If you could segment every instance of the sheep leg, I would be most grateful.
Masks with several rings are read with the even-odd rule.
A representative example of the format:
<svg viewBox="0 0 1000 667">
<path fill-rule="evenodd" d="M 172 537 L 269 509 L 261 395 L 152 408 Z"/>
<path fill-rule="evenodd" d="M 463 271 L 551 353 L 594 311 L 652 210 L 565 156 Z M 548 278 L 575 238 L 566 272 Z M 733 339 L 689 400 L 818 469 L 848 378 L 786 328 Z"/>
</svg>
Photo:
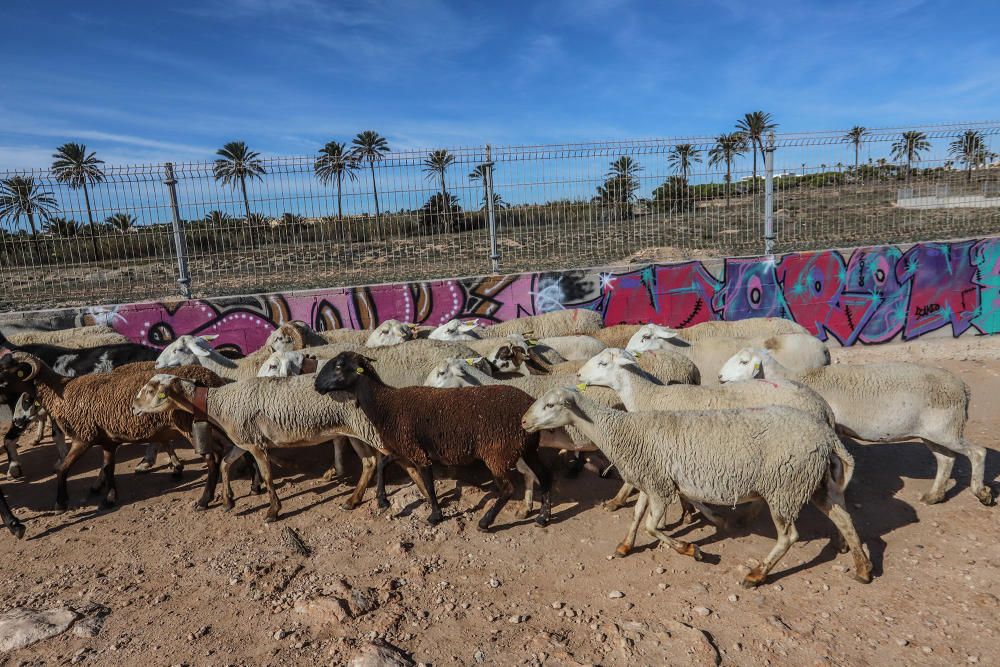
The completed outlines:
<svg viewBox="0 0 1000 667">
<path fill-rule="evenodd" d="M 938 444 L 925 441 L 937 461 L 937 468 L 936 475 L 930 490 L 921 496 L 921 501 L 927 504 L 936 504 L 943 500 L 945 493 L 945 486 L 950 478 L 956 456 L 954 452 L 948 450 Z"/>
<path fill-rule="evenodd" d="M 777 516 L 773 510 L 771 512 L 777 535 L 777 539 L 775 545 L 762 563 L 751 570 L 745 577 L 742 582 L 743 588 L 754 588 L 764 583 L 768 574 L 789 549 L 798 539 L 798 534 L 793 521 Z"/>
<path fill-rule="evenodd" d="M 645 527 L 647 533 L 665 543 L 679 554 L 690 556 L 698 561 L 702 560 L 702 554 L 697 545 L 672 538 L 660 529 L 661 523 L 670 499 L 664 499 L 657 496 L 650 496 Z"/>
<path fill-rule="evenodd" d="M 52 439 L 59 455 L 59 459 L 56 464 L 57 467 L 65 458 L 70 448 L 67 446 L 65 436 L 53 419 L 52 424 Z"/>
<path fill-rule="evenodd" d="M 162 444 L 162 448 L 166 451 L 170 464 L 169 464 L 172 471 L 172 477 L 175 479 L 179 479 L 182 477 L 183 465 L 177 456 L 175 449 L 175 444 L 173 441 L 169 441 Z"/>
<path fill-rule="evenodd" d="M 514 487 L 507 470 L 498 470 L 494 472 L 491 470 L 498 490 L 498 494 L 496 499 L 490 508 L 483 516 L 478 523 L 478 530 L 484 532 L 488 531 L 499 513 L 508 502 L 513 493 Z"/>
<path fill-rule="evenodd" d="M 33 447 L 38 445 L 44 437 L 45 429 L 47 425 L 51 422 L 51 418 L 46 417 L 38 421 L 36 425 L 35 433 L 32 437 L 32 439 L 28 444 Z"/>
<path fill-rule="evenodd" d="M 253 456 L 249 453 L 244 453 L 243 458 L 245 464 L 251 471 L 251 482 L 250 491 L 252 495 L 261 495 L 264 491 L 264 486 L 260 470 Z"/>
<path fill-rule="evenodd" d="M 114 470 L 116 459 L 116 455 L 117 445 L 112 445 L 104 448 L 103 453 L 103 462 L 101 474 L 104 478 L 104 485 L 107 492 L 100 505 L 104 510 L 114 506 L 117 501 L 117 491 Z"/>
<path fill-rule="evenodd" d="M 616 496 L 609 500 L 603 503 L 603 507 L 609 511 L 616 511 L 624 506 L 635 487 L 626 482 L 625 481 Z"/>
<path fill-rule="evenodd" d="M 17 448 L 16 440 L 8 434 L 4 441 L 4 446 L 8 456 L 9 463 L 8 472 L 8 476 L 14 479 L 21 478 L 24 476 Z M 15 430 L 12 426 L 11 431 Z"/>
<path fill-rule="evenodd" d="M 552 476 L 551 472 L 539 458 L 537 450 L 532 449 L 525 452 L 524 461 L 532 473 L 534 483 L 538 484 L 541 497 L 541 507 L 535 522 L 540 526 L 547 526 L 551 517 L 551 492 Z M 528 492 L 532 487 L 527 486 L 527 477 L 526 481 L 526 504 L 529 512 L 531 508 L 531 501 Z"/>
<path fill-rule="evenodd" d="M 640 490 L 634 509 L 633 518 L 626 537 L 617 547 L 614 555 L 617 557 L 625 557 L 630 553 L 634 546 L 636 539 L 638 530 L 646 511 L 648 504 L 648 495 Z"/>
<path fill-rule="evenodd" d="M 362 501 L 366 490 L 375 472 L 377 467 L 375 450 L 370 447 L 365 443 L 359 440 L 351 439 L 351 444 L 361 460 L 362 468 L 356 488 L 348 500 L 341 507 L 346 510 L 352 510 L 358 506 Z M 385 504 L 388 505 L 387 499 Z"/>
<path fill-rule="evenodd" d="M 540 484 L 539 480 L 523 458 L 519 458 L 517 462 L 516 467 L 522 474 L 524 478 L 525 492 L 522 507 L 515 512 L 515 517 L 519 519 L 524 519 L 530 514 L 533 504 L 533 492 L 535 484 Z"/>
<path fill-rule="evenodd" d="M 274 487 L 271 467 L 265 450 L 257 446 L 253 446 L 248 450 L 255 460 L 259 469 L 269 496 L 269 508 L 264 521 L 268 523 L 276 521 L 279 517 L 281 505 L 280 501 Z"/>
<path fill-rule="evenodd" d="M 376 481 L 376 497 L 379 509 L 387 509 L 389 506 L 385 490 L 384 475 L 385 466 L 397 459 L 393 454 L 380 454 L 377 460 L 376 473 L 375 477 Z M 427 492 L 420 486 L 422 492 L 427 496 Z"/>
<path fill-rule="evenodd" d="M 334 457 L 333 464 L 324 472 L 323 479 L 329 482 L 337 477 L 343 477 L 346 473 L 343 459 L 345 446 L 345 443 L 349 442 L 348 438 L 344 436 L 338 436 L 331 441 L 334 449 Z"/>
<path fill-rule="evenodd" d="M 3 523 L 13 535 L 19 539 L 23 537 L 25 531 L 25 527 L 15 516 L 8 505 L 2 490 L 0 490 L 0 519 L 2 519 Z"/>
<path fill-rule="evenodd" d="M 871 572 L 872 565 L 864 549 L 851 517 L 846 509 L 843 494 L 835 483 L 828 477 L 825 487 L 817 490 L 812 499 L 814 504 L 834 523 L 842 539 L 852 554 L 855 564 L 854 578 L 863 583 L 869 583 L 872 578 Z"/>
<path fill-rule="evenodd" d="M 425 491 L 431 508 L 431 512 L 427 520 L 431 525 L 439 524 L 444 518 L 437 497 L 434 479 L 433 464 L 425 466 L 419 472 L 423 479 L 425 487 Z"/>
<path fill-rule="evenodd" d="M 193 509 L 196 511 L 202 511 L 206 509 L 214 496 L 219 477 L 219 469 L 221 456 L 215 452 L 210 452 L 202 456 L 207 469 L 206 480 L 202 495 L 195 503 Z"/>
<path fill-rule="evenodd" d="M 983 505 L 990 506 L 994 504 L 992 489 L 984 483 L 986 451 L 984 447 L 972 443 L 961 437 L 955 445 L 949 445 L 950 449 L 966 456 L 971 461 L 970 490 L 973 494 Z"/>
<path fill-rule="evenodd" d="M 231 485 L 231 467 L 238 459 L 246 453 L 242 448 L 234 445 L 226 454 L 223 458 L 221 465 L 222 497 L 222 505 L 226 511 L 232 510 L 234 506 L 233 495 Z"/>
<path fill-rule="evenodd" d="M 68 501 L 67 480 L 68 472 L 71 468 L 90 446 L 79 440 L 73 440 L 71 447 L 57 468 L 56 472 L 57 496 L 55 510 L 57 514 L 66 511 Z"/>
<path fill-rule="evenodd" d="M 141 474 L 148 472 L 155 466 L 157 456 L 159 449 L 158 443 L 152 442 L 146 444 L 145 452 L 143 458 L 135 468 L 134 473 Z"/>
</svg>

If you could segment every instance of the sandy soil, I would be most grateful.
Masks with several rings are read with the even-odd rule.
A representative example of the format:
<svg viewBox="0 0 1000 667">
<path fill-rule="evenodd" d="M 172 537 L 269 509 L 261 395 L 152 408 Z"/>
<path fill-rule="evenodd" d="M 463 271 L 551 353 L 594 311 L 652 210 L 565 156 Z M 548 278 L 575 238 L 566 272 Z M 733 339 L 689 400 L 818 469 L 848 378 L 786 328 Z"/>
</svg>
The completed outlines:
<svg viewBox="0 0 1000 667">
<path fill-rule="evenodd" d="M 774 528 L 762 517 L 745 532 L 723 535 L 704 525 L 676 530 L 697 541 L 711 558 L 700 564 L 642 540 L 643 549 L 623 560 L 609 558 L 632 512 L 607 513 L 599 503 L 614 494 L 618 484 L 586 474 L 577 479 L 557 478 L 555 522 L 543 530 L 504 511 L 493 535 L 477 533 L 474 522 L 486 495 L 483 475 L 472 471 L 457 494 L 454 480 L 439 481 L 448 520 L 433 529 L 424 522 L 428 508 L 399 475 L 391 477 L 392 511 L 379 515 L 371 498 L 354 513 L 339 508 L 349 486 L 320 479 L 329 453 L 323 448 L 283 453 L 280 466 L 283 521 L 265 526 L 263 498 L 248 495 L 249 482 L 237 480 L 237 510 L 191 511 L 204 471 L 192 458 L 180 484 L 162 466 L 143 478 L 131 473 L 141 453 L 136 446 L 125 451 L 120 467 L 120 507 L 100 512 L 86 494 L 96 474 L 97 453 L 91 452 L 69 485 L 75 508 L 60 517 L 50 514 L 55 485 L 48 472 L 54 450 L 44 445 L 25 452 L 28 482 L 6 481 L 3 487 L 29 532 L 22 542 L 0 533 L 4 577 L 0 578 L 0 613 L 14 607 L 94 609 L 93 602 L 109 609 L 96 636 L 75 630 L 0 657 L 0 665 L 89 664 L 281 665 L 347 662 L 370 639 L 384 640 L 428 664 L 717 664 L 731 665 L 996 664 L 1000 627 L 1000 508 L 983 507 L 967 490 L 969 463 L 959 459 L 947 501 L 932 507 L 918 502 L 933 476 L 933 457 L 921 443 L 856 446 L 857 472 L 848 493 L 849 507 L 876 566 L 874 583 L 858 584 L 846 573 L 851 559 L 831 548 L 832 525 L 809 507 L 798 521 L 802 540 L 779 565 L 771 582 L 754 591 L 740 589 L 741 566 L 770 549 Z M 839 363 L 908 358 L 939 365 L 958 373 L 972 388 L 971 419 L 966 436 L 995 450 L 1000 448 L 1000 340 L 966 338 L 834 352 Z M 992 450 L 986 464 L 988 482 L 1000 473 L 1000 456 Z M 293 527 L 311 552 L 304 556 L 286 535 Z"/>
</svg>

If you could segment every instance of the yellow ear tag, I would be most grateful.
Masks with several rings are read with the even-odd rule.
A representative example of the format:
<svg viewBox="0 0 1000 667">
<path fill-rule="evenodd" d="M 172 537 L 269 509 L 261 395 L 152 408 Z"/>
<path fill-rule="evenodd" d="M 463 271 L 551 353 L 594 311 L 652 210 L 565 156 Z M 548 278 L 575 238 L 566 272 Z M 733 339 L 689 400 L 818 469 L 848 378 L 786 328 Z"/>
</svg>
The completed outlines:
<svg viewBox="0 0 1000 667">
<path fill-rule="evenodd" d="M 761 362 L 757 359 L 754 364 L 754 371 L 755 373 L 759 371 L 761 366 Z"/>
<path fill-rule="evenodd" d="M 18 378 L 24 378 L 25 376 L 25 372 L 19 370 L 17 373 Z"/>
<path fill-rule="evenodd" d="M 474 363 L 472 359 L 470 358 L 465 358 L 464 360 L 469 366 L 474 365 Z"/>
<path fill-rule="evenodd" d="M 536 339 L 526 339 L 526 341 L 529 345 L 534 346 L 538 344 L 538 340 Z"/>
<path fill-rule="evenodd" d="M 364 373 L 364 369 L 365 368 L 359 367 L 356 369 L 356 373 L 359 374 L 359 375 Z"/>
<path fill-rule="evenodd" d="M 576 385 L 577 390 L 581 392 L 583 392 L 587 389 L 588 385 L 585 383 L 580 383 Z"/>
<path fill-rule="evenodd" d="M 156 396 L 160 399 L 164 399 L 166 398 L 166 394 L 163 392 L 159 392 Z"/>
<path fill-rule="evenodd" d="M 633 352 L 633 355 L 637 360 L 641 355 L 643 353 L 639 352 Z"/>
<path fill-rule="evenodd" d="M 34 406 L 39 407 L 40 407 L 40 403 L 38 401 L 34 401 Z"/>
</svg>

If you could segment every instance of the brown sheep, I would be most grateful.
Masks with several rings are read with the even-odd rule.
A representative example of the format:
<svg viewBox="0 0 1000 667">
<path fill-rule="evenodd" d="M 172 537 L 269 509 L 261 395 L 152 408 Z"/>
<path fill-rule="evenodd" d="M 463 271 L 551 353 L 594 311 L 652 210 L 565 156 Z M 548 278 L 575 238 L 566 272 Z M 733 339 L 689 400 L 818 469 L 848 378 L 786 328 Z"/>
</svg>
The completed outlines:
<svg viewBox="0 0 1000 667">
<path fill-rule="evenodd" d="M 516 468 L 524 474 L 526 487 L 538 480 L 543 505 L 535 522 L 545 526 L 550 519 L 551 503 L 550 494 L 551 474 L 538 457 L 539 435 L 526 433 L 520 424 L 521 416 L 534 401 L 531 396 L 517 388 L 499 385 L 446 389 L 423 387 L 392 388 L 383 382 L 368 358 L 354 352 L 343 352 L 330 361 L 316 377 L 314 388 L 322 394 L 338 391 L 348 391 L 354 394 L 359 406 L 375 427 L 385 448 L 407 472 L 432 506 L 429 523 L 435 524 L 444 519 L 435 493 L 432 463 L 439 462 L 448 465 L 468 465 L 478 461 L 484 462 L 492 474 L 498 489 L 498 498 L 477 524 L 480 530 L 488 530 L 513 493 L 512 470 Z"/>
</svg>

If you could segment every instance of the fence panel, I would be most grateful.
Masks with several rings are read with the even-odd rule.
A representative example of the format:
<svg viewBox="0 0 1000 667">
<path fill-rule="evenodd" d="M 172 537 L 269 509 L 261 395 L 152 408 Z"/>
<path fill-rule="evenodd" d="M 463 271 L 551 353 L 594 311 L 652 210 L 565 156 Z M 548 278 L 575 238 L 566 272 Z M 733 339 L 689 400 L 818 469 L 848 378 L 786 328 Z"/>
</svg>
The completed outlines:
<svg viewBox="0 0 1000 667">
<path fill-rule="evenodd" d="M 855 143 L 846 132 L 775 134 L 770 199 L 766 196 L 764 145 L 753 147 L 739 135 L 529 146 L 484 146 L 450 149 L 429 167 L 429 151 L 394 151 L 373 162 L 354 163 L 340 181 L 317 179 L 315 156 L 261 158 L 257 176 L 218 180 L 213 162 L 172 164 L 183 253 L 178 255 L 166 165 L 108 166 L 101 181 L 75 189 L 45 170 L 0 173 L 0 310 L 111 303 L 179 296 L 179 267 L 187 265 L 194 297 L 425 279 L 488 273 L 548 270 L 763 253 L 769 210 L 775 252 L 989 235 L 1000 229 L 1000 165 L 994 152 L 1000 123 L 971 123 L 927 127 L 868 130 Z"/>
</svg>

